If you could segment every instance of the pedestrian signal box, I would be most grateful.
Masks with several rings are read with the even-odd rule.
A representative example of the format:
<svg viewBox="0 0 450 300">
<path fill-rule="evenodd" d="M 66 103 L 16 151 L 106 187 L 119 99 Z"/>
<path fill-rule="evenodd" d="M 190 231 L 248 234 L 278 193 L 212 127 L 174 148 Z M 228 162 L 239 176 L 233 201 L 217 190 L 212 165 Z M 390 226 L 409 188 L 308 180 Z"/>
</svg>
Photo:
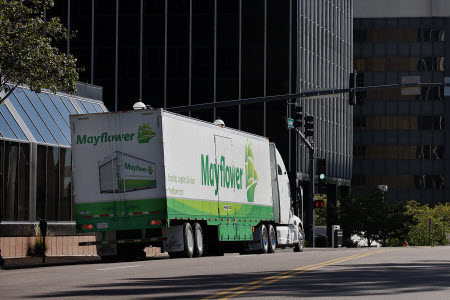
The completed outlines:
<svg viewBox="0 0 450 300">
<path fill-rule="evenodd" d="M 314 203 L 314 208 L 324 208 L 324 200 L 315 200 Z"/>
</svg>

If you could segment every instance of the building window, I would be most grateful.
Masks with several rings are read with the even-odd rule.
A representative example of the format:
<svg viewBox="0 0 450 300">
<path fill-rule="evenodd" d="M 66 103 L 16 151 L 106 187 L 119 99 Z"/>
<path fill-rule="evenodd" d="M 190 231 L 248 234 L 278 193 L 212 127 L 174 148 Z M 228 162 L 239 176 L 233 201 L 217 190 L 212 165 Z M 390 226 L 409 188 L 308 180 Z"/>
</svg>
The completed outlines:
<svg viewBox="0 0 450 300">
<path fill-rule="evenodd" d="M 353 122 L 354 128 L 365 128 L 366 126 L 366 117 L 362 117 L 356 116 L 353 118 Z"/>
<path fill-rule="evenodd" d="M 37 150 L 37 182 L 36 217 L 51 221 L 68 221 L 73 220 L 73 205 L 71 195 L 72 186 L 71 183 L 71 150 L 67 148 L 61 148 L 48 146 L 38 145 Z"/>
<path fill-rule="evenodd" d="M 29 164 L 30 150 L 30 145 L 26 143 L 21 143 L 1 140 L 0 145 L 0 212 L 2 212 L 2 220 L 7 221 L 29 221 L 29 176 L 30 168 Z"/>
<path fill-rule="evenodd" d="M 370 28 L 368 29 L 355 29 L 353 33 L 354 33 L 354 42 L 417 42 L 421 41 L 426 42 L 445 42 L 445 30 L 442 28 Z"/>
<path fill-rule="evenodd" d="M 444 189 L 444 184 L 445 180 L 443 175 L 415 175 L 414 178 L 415 188 L 418 189 Z"/>
<path fill-rule="evenodd" d="M 422 146 L 417 146 L 416 158 L 419 159 L 426 159 L 424 160 L 431 159 L 443 159 L 444 157 L 444 146 L 442 145 L 420 145 Z"/>
<path fill-rule="evenodd" d="M 441 130 L 445 129 L 445 120 L 443 116 L 422 116 L 418 119 L 419 121 L 418 126 L 420 127 L 417 129 L 428 130 L 433 130 L 431 129 L 437 130 Z"/>
</svg>

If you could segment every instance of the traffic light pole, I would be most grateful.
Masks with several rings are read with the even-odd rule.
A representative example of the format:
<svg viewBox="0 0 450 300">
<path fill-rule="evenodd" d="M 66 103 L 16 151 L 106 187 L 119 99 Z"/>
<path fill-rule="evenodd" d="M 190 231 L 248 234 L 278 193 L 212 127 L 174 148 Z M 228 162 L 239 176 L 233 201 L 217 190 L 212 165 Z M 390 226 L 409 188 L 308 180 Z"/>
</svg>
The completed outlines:
<svg viewBox="0 0 450 300">
<path fill-rule="evenodd" d="M 307 238 L 308 242 L 308 244 L 315 248 L 315 229 L 314 210 L 313 206 L 314 200 L 314 191 L 315 183 L 314 185 L 315 169 L 315 163 L 314 150 L 310 148 L 309 155 L 309 175 L 310 179 L 308 185 L 308 207 L 307 205 L 308 211 L 308 223 L 309 221 L 308 228 L 309 234 Z"/>
<path fill-rule="evenodd" d="M 313 143 L 309 142 L 306 137 L 299 128 L 295 128 L 297 135 L 302 141 L 309 150 L 309 175 L 308 192 L 308 196 L 306 201 L 307 215 L 308 224 L 303 225 L 307 225 L 305 234 L 307 234 L 307 240 L 309 245 L 312 245 L 313 249 L 315 246 L 315 238 L 314 240 L 315 232 L 314 211 L 313 207 L 314 197 L 314 189 L 315 167 L 315 151 Z"/>
</svg>

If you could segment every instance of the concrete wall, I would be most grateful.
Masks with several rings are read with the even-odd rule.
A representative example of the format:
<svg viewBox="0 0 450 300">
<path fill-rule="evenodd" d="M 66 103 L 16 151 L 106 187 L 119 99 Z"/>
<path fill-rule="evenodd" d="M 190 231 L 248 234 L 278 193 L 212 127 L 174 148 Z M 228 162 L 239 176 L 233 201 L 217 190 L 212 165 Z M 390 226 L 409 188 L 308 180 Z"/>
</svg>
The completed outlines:
<svg viewBox="0 0 450 300">
<path fill-rule="evenodd" d="M 95 246 L 78 246 L 79 242 L 95 241 L 95 236 L 55 236 L 51 237 L 46 237 L 46 242 L 48 246 L 46 256 L 95 256 L 97 255 Z M 3 258 L 22 257 L 26 256 L 28 245 L 32 245 L 34 243 L 35 237 L 0 237 L 0 245 L 1 253 Z M 155 255 L 153 254 L 161 253 L 160 248 L 154 247 L 147 247 L 145 250 L 148 255 Z"/>
<path fill-rule="evenodd" d="M 450 16 L 450 0 L 379 0 L 375 1 L 371 0 L 354 0 L 354 18 L 391 18 L 408 17 L 446 17 Z"/>
</svg>

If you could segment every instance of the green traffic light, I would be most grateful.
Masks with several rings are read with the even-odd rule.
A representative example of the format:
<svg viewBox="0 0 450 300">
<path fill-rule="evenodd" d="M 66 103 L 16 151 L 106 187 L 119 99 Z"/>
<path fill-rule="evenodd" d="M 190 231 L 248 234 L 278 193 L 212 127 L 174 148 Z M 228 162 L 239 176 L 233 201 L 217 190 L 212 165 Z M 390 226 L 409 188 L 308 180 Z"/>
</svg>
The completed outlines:
<svg viewBox="0 0 450 300">
<path fill-rule="evenodd" d="M 324 175 L 323 173 L 319 175 L 319 177 L 321 180 L 325 179 L 325 173 Z"/>
</svg>

